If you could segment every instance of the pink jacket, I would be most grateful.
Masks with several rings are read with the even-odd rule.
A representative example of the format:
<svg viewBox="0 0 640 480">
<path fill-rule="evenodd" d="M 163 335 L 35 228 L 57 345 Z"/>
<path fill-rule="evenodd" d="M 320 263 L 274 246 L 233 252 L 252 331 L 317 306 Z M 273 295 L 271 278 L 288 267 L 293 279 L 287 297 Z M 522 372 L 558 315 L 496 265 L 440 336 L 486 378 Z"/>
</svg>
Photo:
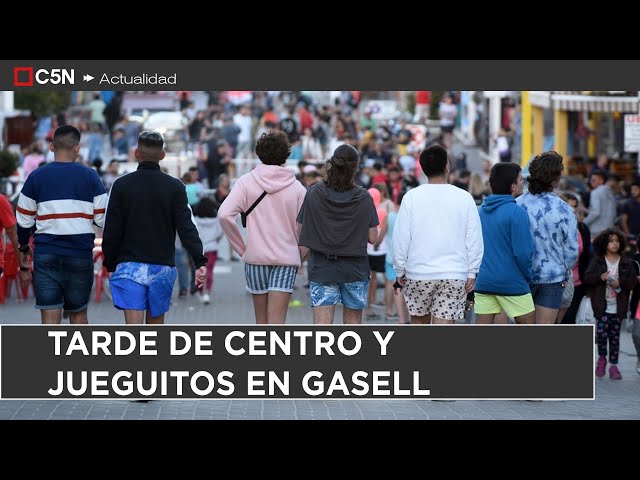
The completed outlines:
<svg viewBox="0 0 640 480">
<path fill-rule="evenodd" d="M 297 181 L 293 172 L 285 167 L 260 164 L 254 170 L 238 179 L 228 196 L 222 204 L 218 213 L 220 224 L 234 250 L 241 255 L 246 263 L 257 265 L 278 265 L 301 266 L 296 220 L 302 205 L 306 191 L 303 185 Z M 245 243 L 236 219 L 240 213 L 248 210 L 264 191 L 268 193 L 249 215 L 246 222 L 247 243 Z"/>
</svg>

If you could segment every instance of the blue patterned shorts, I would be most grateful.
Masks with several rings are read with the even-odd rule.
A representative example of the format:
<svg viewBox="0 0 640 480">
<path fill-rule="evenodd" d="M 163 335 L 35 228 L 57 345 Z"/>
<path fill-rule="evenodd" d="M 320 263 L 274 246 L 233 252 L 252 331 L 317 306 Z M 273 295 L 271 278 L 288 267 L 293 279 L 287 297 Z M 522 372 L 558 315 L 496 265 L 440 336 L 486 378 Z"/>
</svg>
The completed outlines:
<svg viewBox="0 0 640 480">
<path fill-rule="evenodd" d="M 335 305 L 341 303 L 346 307 L 355 310 L 363 310 L 367 305 L 367 295 L 370 279 L 350 282 L 340 283 L 322 283 L 310 282 L 311 303 L 312 307 Z"/>
<path fill-rule="evenodd" d="M 134 262 L 123 262 L 118 265 L 109 282 L 113 298 L 114 306 L 119 309 L 128 310 L 150 310 L 153 317 L 157 317 L 169 311 L 173 289 L 177 274 L 176 268 L 164 265 L 159 265 Z"/>
</svg>

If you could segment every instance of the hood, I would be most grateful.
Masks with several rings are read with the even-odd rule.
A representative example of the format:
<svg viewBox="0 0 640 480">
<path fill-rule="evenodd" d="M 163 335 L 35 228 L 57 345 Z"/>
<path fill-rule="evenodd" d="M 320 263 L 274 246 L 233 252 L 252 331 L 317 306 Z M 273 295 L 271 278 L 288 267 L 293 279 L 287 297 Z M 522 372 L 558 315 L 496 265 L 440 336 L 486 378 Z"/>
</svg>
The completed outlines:
<svg viewBox="0 0 640 480">
<path fill-rule="evenodd" d="M 490 213 L 494 211 L 501 206 L 508 203 L 515 203 L 515 199 L 512 195 L 500 194 L 502 195 L 492 194 L 486 198 L 480 208 L 482 208 L 485 212 Z"/>
<path fill-rule="evenodd" d="M 323 180 L 310 188 L 315 189 L 328 204 L 342 207 L 346 207 L 358 204 L 363 198 L 370 197 L 370 195 L 366 189 L 356 185 L 354 189 L 351 191 L 351 195 L 347 198 L 340 198 L 336 192 L 329 188 Z"/>
<path fill-rule="evenodd" d="M 272 194 L 280 191 L 287 187 L 297 180 L 296 180 L 294 172 L 285 167 L 272 165 L 259 164 L 255 169 L 251 171 L 251 175 L 261 188 L 269 194 Z"/>
</svg>

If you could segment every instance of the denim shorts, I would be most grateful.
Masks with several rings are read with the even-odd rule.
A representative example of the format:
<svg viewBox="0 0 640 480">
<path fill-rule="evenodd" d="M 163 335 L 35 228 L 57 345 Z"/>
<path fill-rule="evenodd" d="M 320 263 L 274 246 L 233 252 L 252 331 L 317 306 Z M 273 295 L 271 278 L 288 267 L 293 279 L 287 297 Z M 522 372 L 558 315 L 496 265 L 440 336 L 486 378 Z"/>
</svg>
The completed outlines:
<svg viewBox="0 0 640 480">
<path fill-rule="evenodd" d="M 115 307 L 122 310 L 150 310 L 152 317 L 157 317 L 169 311 L 171 302 L 171 298 L 177 274 L 176 268 L 164 265 L 147 264 L 136 262 L 123 262 L 118 265 L 110 280 L 110 286 Z"/>
<path fill-rule="evenodd" d="M 367 305 L 367 295 L 370 279 L 350 282 L 340 283 L 322 283 L 310 282 L 311 307 L 335 305 L 341 303 L 346 307 L 355 310 L 363 310 Z"/>
<path fill-rule="evenodd" d="M 531 284 L 530 286 L 534 304 L 543 307 L 553 309 L 560 309 L 562 302 L 564 291 L 563 282 L 555 282 L 557 283 L 537 284 Z"/>
<path fill-rule="evenodd" d="M 94 278 L 94 269 L 93 260 L 90 253 L 88 257 L 81 258 L 49 254 L 35 253 L 34 260 L 33 282 L 34 282 L 37 309 L 53 309 L 62 308 L 69 312 L 79 312 L 85 310 L 88 306 Z"/>
</svg>

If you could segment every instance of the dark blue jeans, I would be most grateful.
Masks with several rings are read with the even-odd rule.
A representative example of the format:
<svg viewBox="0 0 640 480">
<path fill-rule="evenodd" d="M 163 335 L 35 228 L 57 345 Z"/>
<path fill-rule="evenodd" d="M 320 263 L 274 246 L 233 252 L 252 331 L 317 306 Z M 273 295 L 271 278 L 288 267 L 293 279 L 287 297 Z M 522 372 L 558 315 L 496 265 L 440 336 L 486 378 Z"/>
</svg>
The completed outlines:
<svg viewBox="0 0 640 480">
<path fill-rule="evenodd" d="M 34 254 L 34 282 L 36 297 L 36 309 L 54 309 L 61 308 L 70 312 L 79 312 L 85 310 L 88 305 L 94 279 L 93 260 L 90 252 L 88 257 L 82 258 L 64 256 L 49 254 Z"/>
</svg>

